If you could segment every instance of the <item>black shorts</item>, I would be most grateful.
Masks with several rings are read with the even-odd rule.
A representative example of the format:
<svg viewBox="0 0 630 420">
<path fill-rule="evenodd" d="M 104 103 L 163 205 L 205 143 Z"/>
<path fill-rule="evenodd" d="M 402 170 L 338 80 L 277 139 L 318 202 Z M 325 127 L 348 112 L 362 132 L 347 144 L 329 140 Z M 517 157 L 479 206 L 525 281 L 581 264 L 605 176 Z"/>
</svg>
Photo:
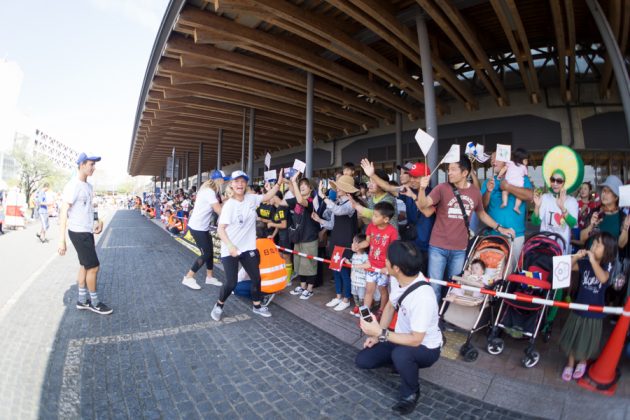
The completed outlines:
<svg viewBox="0 0 630 420">
<path fill-rule="evenodd" d="M 77 252 L 80 264 L 86 269 L 91 269 L 100 265 L 95 249 L 94 234 L 87 232 L 78 232 L 68 231 L 69 237 Z"/>
</svg>

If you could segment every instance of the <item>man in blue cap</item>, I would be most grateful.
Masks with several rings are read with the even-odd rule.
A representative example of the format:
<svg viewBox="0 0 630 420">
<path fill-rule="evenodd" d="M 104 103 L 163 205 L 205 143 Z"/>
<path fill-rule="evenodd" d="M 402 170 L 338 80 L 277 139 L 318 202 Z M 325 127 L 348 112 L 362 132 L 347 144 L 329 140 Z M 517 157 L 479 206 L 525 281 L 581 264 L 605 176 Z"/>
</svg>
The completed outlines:
<svg viewBox="0 0 630 420">
<path fill-rule="evenodd" d="M 103 221 L 98 219 L 98 214 L 94 211 L 93 200 L 93 187 L 87 182 L 87 178 L 95 172 L 95 163 L 101 160 L 101 157 L 81 153 L 77 159 L 78 171 L 77 177 L 71 180 L 65 187 L 63 193 L 63 204 L 60 214 L 60 220 L 61 238 L 59 243 L 58 252 L 62 257 L 66 252 L 66 231 L 77 252 L 80 265 L 77 281 L 78 285 L 78 300 L 76 306 L 79 310 L 87 309 L 99 314 L 108 315 L 114 311 L 98 299 L 97 290 L 97 276 L 100 264 L 97 256 L 95 247 L 94 234 L 100 234 L 103 229 Z M 90 295 L 88 300 L 88 290 Z"/>
</svg>

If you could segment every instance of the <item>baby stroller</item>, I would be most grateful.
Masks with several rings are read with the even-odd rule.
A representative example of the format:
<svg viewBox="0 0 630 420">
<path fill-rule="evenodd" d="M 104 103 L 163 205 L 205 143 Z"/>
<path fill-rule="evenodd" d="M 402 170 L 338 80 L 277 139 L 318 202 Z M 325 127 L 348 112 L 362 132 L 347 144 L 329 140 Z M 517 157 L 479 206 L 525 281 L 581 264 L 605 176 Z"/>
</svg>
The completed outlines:
<svg viewBox="0 0 630 420">
<path fill-rule="evenodd" d="M 507 284 L 505 292 L 523 296 L 550 299 L 555 298 L 555 292 L 552 288 L 552 279 L 553 257 L 563 255 L 564 240 L 559 234 L 548 232 L 540 232 L 529 237 L 524 244 L 515 273 L 511 274 L 506 278 Z M 496 320 L 487 341 L 487 352 L 493 355 L 501 354 L 506 344 L 500 336 L 501 329 L 515 338 L 529 337 L 529 343 L 524 351 L 525 355 L 521 360 L 522 366 L 526 368 L 533 368 L 540 361 L 540 353 L 534 349 L 535 341 L 547 312 L 547 307 L 541 304 L 503 299 L 498 310 Z M 550 331 L 550 325 L 545 325 L 545 330 Z"/>
<path fill-rule="evenodd" d="M 440 317 L 445 321 L 464 330 L 469 331 L 465 342 L 460 348 L 460 354 L 466 361 L 471 362 L 475 361 L 480 353 L 471 343 L 472 335 L 485 328 L 493 326 L 492 306 L 493 296 L 452 287 L 448 290 L 440 309 Z M 483 288 L 493 289 L 502 284 L 501 280 L 510 272 L 511 250 L 511 239 L 498 235 L 483 236 L 479 235 L 475 240 L 468 255 L 464 266 L 465 270 L 469 269 L 472 262 L 478 259 L 484 263 L 486 269 L 483 281 L 473 276 L 454 276 L 451 281 L 466 285 Z"/>
</svg>

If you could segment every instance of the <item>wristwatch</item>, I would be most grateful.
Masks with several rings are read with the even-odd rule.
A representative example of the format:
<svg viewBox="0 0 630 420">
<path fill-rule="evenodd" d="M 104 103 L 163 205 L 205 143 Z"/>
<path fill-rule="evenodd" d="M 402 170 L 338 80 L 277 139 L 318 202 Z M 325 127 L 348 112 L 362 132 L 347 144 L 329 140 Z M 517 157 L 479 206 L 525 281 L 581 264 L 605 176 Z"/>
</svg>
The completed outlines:
<svg viewBox="0 0 630 420">
<path fill-rule="evenodd" d="M 388 329 L 384 328 L 386 329 L 382 329 L 381 333 L 378 337 L 378 341 L 381 343 L 386 342 L 388 339 L 389 332 Z"/>
</svg>

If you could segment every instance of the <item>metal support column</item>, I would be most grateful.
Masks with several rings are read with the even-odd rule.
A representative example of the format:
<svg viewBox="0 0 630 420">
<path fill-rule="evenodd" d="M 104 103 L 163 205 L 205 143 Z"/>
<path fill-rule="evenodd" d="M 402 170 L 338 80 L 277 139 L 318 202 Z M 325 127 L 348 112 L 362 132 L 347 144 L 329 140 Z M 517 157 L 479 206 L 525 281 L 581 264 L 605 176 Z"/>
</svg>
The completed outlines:
<svg viewBox="0 0 630 420">
<path fill-rule="evenodd" d="M 255 118 L 255 109 L 251 107 L 250 112 L 250 118 L 249 135 L 248 154 L 248 158 L 247 173 L 250 177 L 250 181 L 253 181 L 254 173 L 253 174 L 254 152 L 254 140 Z"/>
<path fill-rule="evenodd" d="M 189 188 L 189 170 L 190 152 L 186 152 L 185 165 L 185 189 L 188 190 Z"/>
<path fill-rule="evenodd" d="M 175 159 L 175 152 L 176 154 L 175 148 L 172 149 L 171 160 L 172 163 L 171 168 L 171 175 L 170 173 L 171 186 L 170 190 L 172 194 L 173 193 L 175 189 L 175 166 L 176 168 Z"/>
<path fill-rule="evenodd" d="M 306 128 L 305 151 L 305 155 L 306 171 L 305 176 L 310 179 L 312 177 L 313 169 L 313 116 L 314 82 L 314 78 L 312 72 L 307 72 L 307 90 L 306 113 Z"/>
<path fill-rule="evenodd" d="M 196 182 L 197 190 L 199 190 L 202 182 L 202 159 L 203 155 L 204 147 L 203 143 L 200 143 L 198 147 L 198 153 L 197 174 L 197 178 Z"/>
<path fill-rule="evenodd" d="M 396 165 L 398 166 L 402 165 L 402 115 L 399 111 L 395 115 L 395 145 L 396 151 L 395 149 Z M 394 173 L 396 173 L 396 179 L 400 182 L 400 172 L 398 171 Z"/>
<path fill-rule="evenodd" d="M 604 12 L 601 8 L 597 0 L 585 0 L 593 16 L 606 48 L 607 53 L 612 65 L 624 110 L 628 139 L 630 142 L 630 78 L 625 63 L 624 58 Z"/>
<path fill-rule="evenodd" d="M 422 70 L 423 89 L 424 95 L 425 116 L 426 132 L 433 137 L 435 141 L 427 156 L 427 162 L 432 171 L 438 163 L 438 132 L 436 106 L 431 54 L 430 49 L 430 42 L 424 17 L 418 14 L 416 18 L 417 32 Z M 433 186 L 437 183 L 437 170 L 432 179 Z"/>
<path fill-rule="evenodd" d="M 242 139 L 241 160 L 241 170 L 245 171 L 245 153 L 246 133 L 246 129 L 247 109 L 243 107 L 243 118 Z"/>
<path fill-rule="evenodd" d="M 218 134 L 218 139 L 217 158 L 216 170 L 221 170 L 222 164 L 222 157 L 223 137 L 223 130 L 224 129 L 220 128 Z"/>
</svg>

